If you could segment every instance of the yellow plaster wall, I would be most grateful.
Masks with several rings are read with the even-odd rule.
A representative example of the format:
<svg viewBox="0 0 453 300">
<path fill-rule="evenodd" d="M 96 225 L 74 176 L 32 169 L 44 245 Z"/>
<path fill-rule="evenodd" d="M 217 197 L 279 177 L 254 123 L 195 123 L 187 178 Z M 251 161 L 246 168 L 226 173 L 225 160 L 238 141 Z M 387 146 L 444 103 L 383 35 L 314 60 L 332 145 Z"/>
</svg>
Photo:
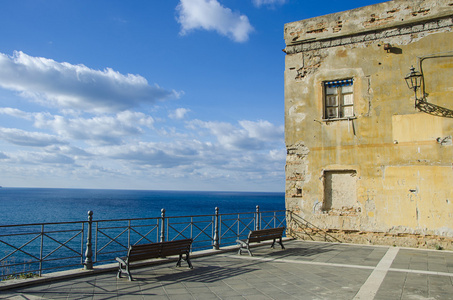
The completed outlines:
<svg viewBox="0 0 453 300">
<path fill-rule="evenodd" d="M 405 142 L 426 141 L 432 141 L 444 136 L 442 123 L 442 118 L 437 117 L 435 118 L 430 115 L 419 113 L 421 114 L 400 115 L 396 115 L 392 116 L 392 128 L 393 138 L 395 143 Z"/>
<path fill-rule="evenodd" d="M 384 224 L 388 228 L 400 226 L 407 229 L 410 229 L 428 232 L 432 235 L 433 232 L 452 231 L 453 213 L 453 188 L 444 185 L 453 183 L 453 166 L 390 166 L 385 168 L 383 178 L 382 201 L 377 202 L 376 213 L 379 213 Z"/>
</svg>

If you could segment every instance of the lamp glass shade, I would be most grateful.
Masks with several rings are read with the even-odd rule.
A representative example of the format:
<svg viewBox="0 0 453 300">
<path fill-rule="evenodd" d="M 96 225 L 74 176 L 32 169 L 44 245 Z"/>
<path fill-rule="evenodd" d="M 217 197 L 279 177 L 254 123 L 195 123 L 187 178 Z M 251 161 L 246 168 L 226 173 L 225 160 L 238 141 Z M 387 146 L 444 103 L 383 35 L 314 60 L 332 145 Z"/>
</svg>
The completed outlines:
<svg viewBox="0 0 453 300">
<path fill-rule="evenodd" d="M 414 67 L 412 67 L 410 68 L 411 72 L 408 74 L 407 74 L 405 78 L 408 88 L 411 89 L 415 91 L 419 88 L 420 88 L 422 79 L 422 74 L 414 69 Z"/>
</svg>

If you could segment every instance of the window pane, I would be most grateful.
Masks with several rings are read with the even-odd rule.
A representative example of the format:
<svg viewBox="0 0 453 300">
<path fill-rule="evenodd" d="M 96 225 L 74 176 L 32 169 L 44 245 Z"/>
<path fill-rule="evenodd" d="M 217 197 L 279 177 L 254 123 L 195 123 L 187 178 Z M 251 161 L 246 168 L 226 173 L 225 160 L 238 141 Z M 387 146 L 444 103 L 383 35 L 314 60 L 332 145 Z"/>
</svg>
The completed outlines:
<svg viewBox="0 0 453 300">
<path fill-rule="evenodd" d="M 352 93 L 353 91 L 353 85 L 347 85 L 342 87 L 342 92 L 345 93 Z"/>
<path fill-rule="evenodd" d="M 342 107 L 343 112 L 342 116 L 345 117 L 350 117 L 354 116 L 353 106 L 352 108 L 352 106 Z"/>
<path fill-rule="evenodd" d="M 338 106 L 337 100 L 337 96 L 326 96 L 326 106 Z"/>
<path fill-rule="evenodd" d="M 353 105 L 353 94 L 346 94 L 348 95 L 343 95 L 343 104 L 346 105 Z"/>
<path fill-rule="evenodd" d="M 335 87 L 330 87 L 326 86 L 326 94 L 328 95 L 337 94 L 337 88 Z"/>
<path fill-rule="evenodd" d="M 329 107 L 331 108 L 327 108 L 326 111 L 327 116 L 325 117 L 330 118 L 337 118 L 338 114 L 338 109 L 335 107 Z"/>
</svg>

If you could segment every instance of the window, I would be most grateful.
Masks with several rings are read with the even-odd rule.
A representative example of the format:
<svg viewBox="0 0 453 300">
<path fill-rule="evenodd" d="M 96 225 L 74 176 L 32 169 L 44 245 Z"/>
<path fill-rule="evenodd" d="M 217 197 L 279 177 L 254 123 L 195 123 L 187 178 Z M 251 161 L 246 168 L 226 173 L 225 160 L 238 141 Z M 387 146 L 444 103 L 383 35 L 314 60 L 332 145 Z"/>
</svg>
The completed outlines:
<svg viewBox="0 0 453 300">
<path fill-rule="evenodd" d="M 324 87 L 324 119 L 329 119 L 348 118 L 354 116 L 353 85 L 353 79 L 344 79 L 346 80 L 328 81 L 323 83 Z"/>
</svg>

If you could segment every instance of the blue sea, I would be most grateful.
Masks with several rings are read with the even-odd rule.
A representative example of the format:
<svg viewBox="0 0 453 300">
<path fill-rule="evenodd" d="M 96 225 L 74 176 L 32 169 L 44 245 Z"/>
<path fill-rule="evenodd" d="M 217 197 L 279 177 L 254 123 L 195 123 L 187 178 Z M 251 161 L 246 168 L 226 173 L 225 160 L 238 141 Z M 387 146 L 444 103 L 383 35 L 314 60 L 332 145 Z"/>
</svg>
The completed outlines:
<svg viewBox="0 0 453 300">
<path fill-rule="evenodd" d="M 134 190 L 78 189 L 32 188 L 5 188 L 0 188 L 0 225 L 25 224 L 54 222 L 87 221 L 87 214 L 89 210 L 93 211 L 93 220 L 100 220 L 130 218 L 149 218 L 160 217 L 162 207 L 166 212 L 166 216 L 180 216 L 214 214 L 216 206 L 221 214 L 245 212 L 254 212 L 259 204 L 260 211 L 279 210 L 285 210 L 284 193 L 248 192 L 219 192 L 197 191 L 156 191 Z"/>
<path fill-rule="evenodd" d="M 284 222 L 284 193 L 236 192 L 154 191 L 130 190 L 62 189 L 32 188 L 0 188 L 0 225 L 36 224 L 24 226 L 3 226 L 0 235 L 0 280 L 6 278 L 12 274 L 20 274 L 55 271 L 81 267 L 84 257 L 86 242 L 88 211 L 92 211 L 96 230 L 92 230 L 96 264 L 113 262 L 115 257 L 124 255 L 130 242 L 135 243 L 142 241 L 154 242 L 162 238 L 161 231 L 164 227 L 167 240 L 184 237 L 194 238 L 192 250 L 210 249 L 213 245 L 214 224 L 212 217 L 215 213 L 215 208 L 219 207 L 219 214 L 224 216 L 220 224 L 220 246 L 234 244 L 238 235 L 246 235 L 253 224 L 257 204 L 263 216 L 272 211 L 271 219 L 267 218 L 267 226 L 273 222 Z M 163 227 L 158 227 L 162 209 L 165 209 L 166 220 L 173 222 Z M 171 218 L 184 216 L 201 216 L 196 218 Z M 274 215 L 274 211 L 283 211 L 278 218 Z M 136 219 L 130 223 L 126 223 L 123 219 Z M 57 223 L 55 224 L 39 225 L 39 223 Z M 241 221 L 237 220 L 241 214 Z"/>
</svg>

